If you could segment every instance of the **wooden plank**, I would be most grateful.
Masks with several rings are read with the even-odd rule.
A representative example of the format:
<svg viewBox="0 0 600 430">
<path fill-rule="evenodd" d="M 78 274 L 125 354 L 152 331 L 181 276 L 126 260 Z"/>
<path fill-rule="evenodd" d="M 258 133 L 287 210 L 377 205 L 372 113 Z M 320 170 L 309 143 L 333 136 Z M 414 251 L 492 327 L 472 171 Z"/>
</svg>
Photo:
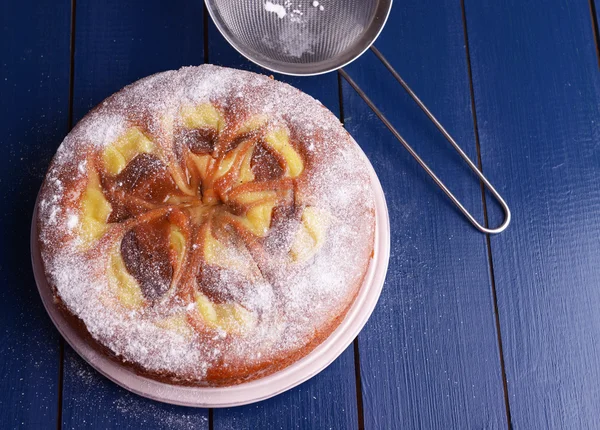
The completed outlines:
<svg viewBox="0 0 600 430">
<path fill-rule="evenodd" d="M 151 74 L 184 66 L 203 63 L 203 11 L 201 2 L 193 2 L 178 0 L 166 2 L 137 0 L 124 2 L 117 0 L 111 0 L 104 2 L 96 2 L 89 0 L 78 0 L 77 7 L 74 108 L 74 116 L 77 121 L 103 99 L 130 83 Z"/>
<path fill-rule="evenodd" d="M 507 426 L 499 351 L 485 237 L 472 227 L 348 84 L 343 84 L 345 125 L 367 153 L 381 180 L 389 207 L 392 236 L 392 253 L 386 283 L 378 306 L 359 338 L 359 346 L 365 428 L 502 428 Z M 460 2 L 407 0 L 394 6 L 388 23 L 376 45 L 474 160 L 477 155 Z M 369 52 L 345 69 L 390 120 L 479 220 L 483 220 L 481 193 L 478 182 L 454 151 L 374 55 Z"/>
<path fill-rule="evenodd" d="M 353 351 L 351 345 L 336 361 L 320 374 L 298 387 L 269 400 L 253 405 L 228 409 L 214 409 L 213 422 L 215 430 L 235 428 L 298 428 L 303 429 L 332 428 L 349 429 L 358 427 L 358 419 Z M 302 78 L 285 76 L 276 74 L 275 79 L 291 84 L 318 99 L 335 113 L 340 114 L 337 74 L 331 73 L 323 76 Z M 273 74 L 250 63 L 235 51 L 222 37 L 211 20 L 209 24 L 209 40 L 208 58 L 211 63 L 231 67 L 240 68 L 270 75 Z"/>
<path fill-rule="evenodd" d="M 78 356 L 70 347 L 66 346 L 65 353 L 63 415 L 63 429 L 97 428 L 107 429 L 111 428 L 128 429 L 208 429 L 208 410 L 174 406 L 143 398 L 118 386 L 104 377 L 93 369 Z"/>
<path fill-rule="evenodd" d="M 191 64 L 197 64 L 203 61 L 202 31 L 203 14 L 201 2 L 189 2 L 181 0 L 166 3 L 159 0 L 98 2 L 78 0 L 76 12 L 74 106 L 74 118 L 79 119 L 93 106 L 125 85 L 150 74 Z M 67 346 L 64 365 L 63 402 L 63 427 L 68 428 L 81 428 L 92 426 L 103 428 L 208 428 L 208 410 L 181 408 L 155 402 L 131 394 L 99 375 L 83 362 Z"/>
<path fill-rule="evenodd" d="M 354 383 L 354 364 L 351 346 L 323 372 L 297 387 L 289 391 L 262 402 L 241 407 L 213 410 L 213 426 L 214 430 L 247 429 L 357 429 L 356 389 Z"/>
<path fill-rule="evenodd" d="M 467 0 L 465 4 L 471 52 L 473 78 L 484 171 L 498 184 L 513 210 L 514 221 L 508 231 L 491 239 L 494 270 L 508 383 L 512 422 L 515 428 L 596 428 L 599 422 L 600 398 L 600 312 L 600 267 L 598 263 L 600 227 L 600 78 L 588 1 L 546 1 L 541 8 L 539 2 L 516 0 L 493 2 Z"/>
<path fill-rule="evenodd" d="M 0 168 L 0 199 L 2 207 L 0 214 L 0 310 L 0 365 L 2 376 L 0 380 L 0 421 L 3 428 L 55 426 L 58 408 L 59 337 L 45 311 L 36 288 L 31 268 L 29 242 L 31 216 L 36 196 L 51 158 L 68 128 L 70 1 L 43 1 L 3 2 L 0 8 L 0 50 L 2 54 L 0 78 L 0 121 L 2 130 Z"/>
</svg>

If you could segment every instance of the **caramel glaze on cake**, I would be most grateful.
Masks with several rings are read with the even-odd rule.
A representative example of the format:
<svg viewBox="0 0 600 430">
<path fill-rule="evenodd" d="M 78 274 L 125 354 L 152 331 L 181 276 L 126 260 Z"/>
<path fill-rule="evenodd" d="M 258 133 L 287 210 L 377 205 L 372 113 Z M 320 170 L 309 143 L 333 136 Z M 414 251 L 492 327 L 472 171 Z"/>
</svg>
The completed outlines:
<svg viewBox="0 0 600 430">
<path fill-rule="evenodd" d="M 358 293 L 373 253 L 375 214 L 367 163 L 359 148 L 332 113 L 316 100 L 287 85 L 257 74 L 210 66 L 202 66 L 161 73 L 136 82 L 104 101 L 81 120 L 60 146 L 49 169 L 38 200 L 39 241 L 45 273 L 59 303 L 106 352 L 148 376 L 173 383 L 204 385 L 231 385 L 265 376 L 296 362 L 321 343 L 340 324 Z"/>
</svg>

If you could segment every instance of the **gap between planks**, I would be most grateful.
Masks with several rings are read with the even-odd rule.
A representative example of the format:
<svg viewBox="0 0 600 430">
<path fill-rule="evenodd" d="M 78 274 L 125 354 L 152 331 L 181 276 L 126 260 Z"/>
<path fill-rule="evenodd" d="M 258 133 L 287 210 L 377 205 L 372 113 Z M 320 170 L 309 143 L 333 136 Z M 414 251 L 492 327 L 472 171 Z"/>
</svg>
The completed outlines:
<svg viewBox="0 0 600 430">
<path fill-rule="evenodd" d="M 362 391 L 362 386 L 360 364 L 360 358 L 358 336 L 353 341 L 354 362 L 355 370 L 355 380 L 356 392 L 358 429 L 360 430 L 364 430 L 365 426 L 364 421 L 364 409 Z M 342 76 L 338 70 L 337 75 L 339 104 L 339 119 L 343 126 L 344 124 L 344 119 L 345 117 L 343 101 Z"/>
<path fill-rule="evenodd" d="M 496 328 L 502 379 L 506 417 L 508 429 L 512 429 L 512 422 L 509 397 L 501 330 L 496 287 L 492 252 L 490 235 L 485 233 L 488 261 L 488 267 L 490 278 L 494 309 L 495 324 Z M 465 3 L 465 0 L 461 0 L 461 8 L 467 66 L 469 85 L 470 99 L 474 128 L 477 158 L 477 165 L 480 171 L 483 172 L 482 159 L 478 123 L 476 109 L 469 44 Z M 482 181 L 480 180 L 481 197 L 482 201 L 485 227 L 489 229 L 489 222 L 486 193 L 486 189 Z"/>
<path fill-rule="evenodd" d="M 74 70 L 75 48 L 75 36 L 76 14 L 76 0 L 71 0 L 70 38 L 69 50 L 70 50 L 69 80 L 68 111 L 67 128 L 70 133 L 73 126 L 74 83 Z M 62 336 L 59 337 L 59 364 L 58 381 L 57 422 L 56 424 L 57 430 L 61 430 L 62 426 L 63 392 L 64 374 L 65 342 Z"/>
<path fill-rule="evenodd" d="M 596 54 L 598 59 L 599 65 L 600 67 L 600 32 L 598 24 L 597 11 L 596 7 L 595 0 L 589 0 L 590 13 L 591 17 L 593 34 L 594 34 L 594 41 L 596 50 Z"/>
</svg>

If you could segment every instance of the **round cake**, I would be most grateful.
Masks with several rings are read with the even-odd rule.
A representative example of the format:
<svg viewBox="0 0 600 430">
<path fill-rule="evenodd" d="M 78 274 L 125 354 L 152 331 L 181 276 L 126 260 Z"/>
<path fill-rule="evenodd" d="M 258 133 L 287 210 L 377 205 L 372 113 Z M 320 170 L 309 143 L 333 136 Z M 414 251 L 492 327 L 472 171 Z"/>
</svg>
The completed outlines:
<svg viewBox="0 0 600 430">
<path fill-rule="evenodd" d="M 38 199 L 38 239 L 45 273 L 60 308 L 102 352 L 132 367 L 143 375 L 171 383 L 216 386 L 231 385 L 263 377 L 296 362 L 325 340 L 341 322 L 357 296 L 373 255 L 375 216 L 368 161 L 335 116 L 319 102 L 296 89 L 262 75 L 208 65 L 157 74 L 138 81 L 105 100 L 80 121 L 59 147 L 47 174 Z"/>
</svg>

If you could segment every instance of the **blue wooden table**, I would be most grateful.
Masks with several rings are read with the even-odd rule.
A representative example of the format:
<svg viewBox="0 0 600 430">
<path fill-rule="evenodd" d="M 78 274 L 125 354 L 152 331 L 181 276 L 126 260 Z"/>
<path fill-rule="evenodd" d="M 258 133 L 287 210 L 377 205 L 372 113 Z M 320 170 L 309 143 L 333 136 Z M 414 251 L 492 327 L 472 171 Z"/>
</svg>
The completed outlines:
<svg viewBox="0 0 600 430">
<path fill-rule="evenodd" d="M 313 78 L 277 77 L 314 96 L 336 113 L 370 158 L 383 184 L 391 216 L 392 252 L 386 284 L 374 314 L 352 346 L 321 374 L 291 391 L 258 404 L 230 409 L 200 410 L 160 404 L 129 393 L 99 375 L 65 345 L 43 309 L 30 268 L 29 229 L 34 200 L 51 157 L 70 128 L 93 106 L 125 85 L 151 73 L 207 62 L 261 72 L 238 54 L 222 39 L 199 0 L 24 0 L 2 2 L 0 16 L 0 127 L 0 428 L 144 428 L 251 429 L 542 428 L 597 428 L 600 423 L 600 88 L 598 19 L 595 0 L 397 0 L 376 46 L 419 95 L 506 198 L 513 211 L 513 221 L 507 232 L 489 238 L 475 231 L 405 151 L 347 80 L 336 72 Z M 478 218 L 497 226 L 502 212 L 446 142 L 371 51 L 344 69 Z"/>
</svg>

